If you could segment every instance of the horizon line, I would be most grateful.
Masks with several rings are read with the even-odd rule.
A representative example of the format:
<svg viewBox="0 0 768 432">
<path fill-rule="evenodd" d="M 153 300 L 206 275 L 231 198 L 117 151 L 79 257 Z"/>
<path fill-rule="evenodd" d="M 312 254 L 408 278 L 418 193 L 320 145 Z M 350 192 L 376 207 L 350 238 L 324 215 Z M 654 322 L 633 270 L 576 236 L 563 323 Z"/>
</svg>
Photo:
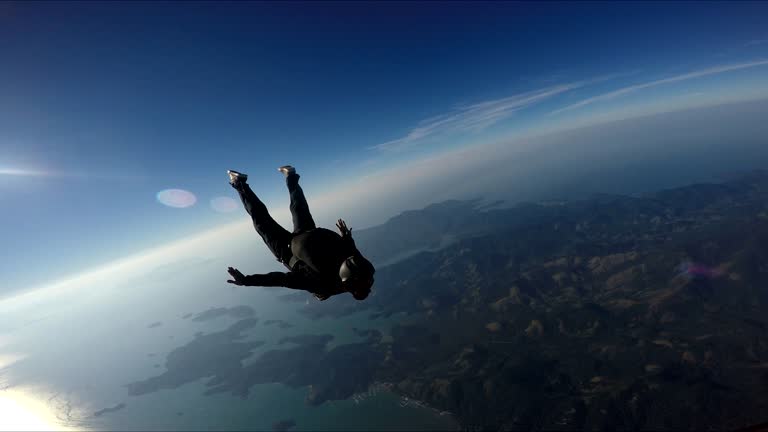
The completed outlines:
<svg viewBox="0 0 768 432">
<path fill-rule="evenodd" d="M 141 249 L 122 257 L 61 277 L 57 280 L 36 284 L 29 288 L 14 290 L 6 294 L 0 292 L 0 307 L 4 306 L 7 302 L 29 296 L 43 290 L 47 291 L 54 290 L 85 278 L 97 277 L 103 273 L 134 264 L 142 260 L 188 243 L 194 243 L 206 237 L 222 232 L 251 226 L 251 220 L 222 223 L 200 232 L 190 233 L 157 246 Z M 541 130 L 537 133 L 526 134 L 525 137 L 540 137 L 562 133 L 570 131 L 600 126 L 606 124 L 663 114 L 715 107 L 715 106 L 741 104 L 768 100 L 768 95 L 764 95 L 752 98 L 691 106 L 671 110 L 637 114 L 625 118 L 602 120 L 593 123 L 569 125 L 560 129 L 550 130 Z M 366 177 L 377 177 L 414 164 L 424 163 L 436 158 L 464 152 L 471 148 L 483 144 L 475 144 L 458 149 L 454 149 L 403 163 L 372 174 Z M 332 202 L 339 199 L 339 195 L 326 191 L 315 198 L 316 202 Z M 498 140 L 495 145 L 517 139 L 524 138 L 519 135 Z M 288 210 L 278 210 L 273 212 L 274 215 L 283 215 Z M 417 210 L 419 209 L 407 209 L 400 212 Z"/>
</svg>

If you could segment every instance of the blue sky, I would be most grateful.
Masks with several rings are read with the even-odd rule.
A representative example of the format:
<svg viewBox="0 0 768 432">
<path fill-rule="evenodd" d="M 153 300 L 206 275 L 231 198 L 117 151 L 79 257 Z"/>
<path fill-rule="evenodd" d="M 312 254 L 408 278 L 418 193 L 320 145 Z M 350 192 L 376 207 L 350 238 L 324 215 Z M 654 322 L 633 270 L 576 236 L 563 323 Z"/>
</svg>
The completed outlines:
<svg viewBox="0 0 768 432">
<path fill-rule="evenodd" d="M 317 193 L 355 181 L 359 173 L 383 170 L 460 147 L 498 141 L 512 135 L 587 123 L 626 111 L 627 115 L 768 95 L 768 5 L 763 3 L 433 3 L 259 3 L 149 2 L 0 3 L 0 236 L 4 245 L 0 267 L 1 290 L 53 279 L 227 222 L 243 219 L 243 212 L 218 213 L 208 204 L 213 197 L 236 197 L 226 182 L 226 168 L 249 172 L 254 189 L 270 204 L 285 205 L 288 201 L 276 167 L 289 162 L 301 169 L 307 191 Z M 169 187 L 192 191 L 199 201 L 190 208 L 171 208 L 158 203 L 156 193 Z"/>
</svg>

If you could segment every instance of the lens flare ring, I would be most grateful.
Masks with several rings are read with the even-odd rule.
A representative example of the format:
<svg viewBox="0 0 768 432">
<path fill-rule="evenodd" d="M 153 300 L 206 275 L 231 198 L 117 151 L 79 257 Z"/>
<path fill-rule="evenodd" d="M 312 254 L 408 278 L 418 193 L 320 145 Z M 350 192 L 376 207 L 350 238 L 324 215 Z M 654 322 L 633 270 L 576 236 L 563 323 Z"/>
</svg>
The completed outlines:
<svg viewBox="0 0 768 432">
<path fill-rule="evenodd" d="M 166 189 L 157 193 L 157 199 L 160 203 L 169 207 L 178 208 L 185 208 L 193 206 L 197 202 L 197 198 L 192 192 L 181 189 Z"/>
</svg>

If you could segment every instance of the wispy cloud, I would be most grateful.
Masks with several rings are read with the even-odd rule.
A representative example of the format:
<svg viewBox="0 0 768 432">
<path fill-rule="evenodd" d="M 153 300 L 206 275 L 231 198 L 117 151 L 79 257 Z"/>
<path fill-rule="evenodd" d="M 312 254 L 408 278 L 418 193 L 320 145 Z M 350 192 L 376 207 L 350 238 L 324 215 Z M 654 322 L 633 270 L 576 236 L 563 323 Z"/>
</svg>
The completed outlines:
<svg viewBox="0 0 768 432">
<path fill-rule="evenodd" d="M 50 178 L 81 179 L 116 180 L 124 181 L 127 180 L 144 180 L 145 176 L 126 174 L 120 174 L 104 172 L 95 172 L 91 171 L 83 172 L 69 172 L 49 170 L 32 169 L 22 168 L 0 167 L 0 177 L 4 176 L 23 177 L 43 177 Z"/>
<path fill-rule="evenodd" d="M 51 176 L 52 174 L 47 172 L 35 170 L 22 169 L 14 168 L 0 168 L 0 175 L 17 176 Z"/>
<path fill-rule="evenodd" d="M 423 120 L 405 136 L 400 138 L 376 145 L 368 148 L 383 151 L 399 151 L 415 145 L 426 138 L 446 133 L 469 132 L 475 132 L 480 131 L 512 115 L 518 111 L 563 93 L 583 86 L 595 80 L 548 87 L 499 99 L 485 101 L 465 106 L 459 106 L 453 112 Z"/>
<path fill-rule="evenodd" d="M 747 46 L 752 46 L 759 45 L 768 44 L 768 39 L 754 39 L 752 40 L 746 41 L 744 45 Z"/>
<path fill-rule="evenodd" d="M 757 61 L 717 66 L 699 70 L 671 77 L 629 86 L 595 96 L 567 106 L 551 112 L 550 114 L 555 114 L 583 107 L 598 102 L 609 100 L 641 90 L 661 85 L 672 83 L 713 75 L 759 66 L 768 65 L 768 60 L 759 60 Z"/>
</svg>

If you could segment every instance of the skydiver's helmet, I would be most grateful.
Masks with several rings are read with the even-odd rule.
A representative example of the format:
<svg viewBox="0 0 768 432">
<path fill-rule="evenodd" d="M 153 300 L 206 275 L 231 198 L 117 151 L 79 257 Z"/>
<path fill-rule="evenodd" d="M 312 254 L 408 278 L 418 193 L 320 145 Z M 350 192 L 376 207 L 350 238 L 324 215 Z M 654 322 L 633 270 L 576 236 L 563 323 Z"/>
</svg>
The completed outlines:
<svg viewBox="0 0 768 432">
<path fill-rule="evenodd" d="M 353 255 L 344 260 L 339 269 L 339 275 L 341 279 L 345 284 L 356 300 L 364 300 L 369 294 L 374 281 L 374 277 L 375 269 L 371 262 L 360 255 Z"/>
</svg>

